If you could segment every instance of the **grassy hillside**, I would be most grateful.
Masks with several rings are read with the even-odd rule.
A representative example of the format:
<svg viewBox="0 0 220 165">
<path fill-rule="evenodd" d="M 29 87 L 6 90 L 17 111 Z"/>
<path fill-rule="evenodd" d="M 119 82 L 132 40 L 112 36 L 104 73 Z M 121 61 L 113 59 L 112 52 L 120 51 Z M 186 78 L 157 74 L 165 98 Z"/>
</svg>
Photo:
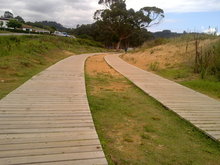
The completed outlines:
<svg viewBox="0 0 220 165">
<path fill-rule="evenodd" d="M 160 39 L 146 43 L 140 48 L 128 54 L 122 55 L 122 57 L 124 60 L 145 70 L 151 71 L 164 77 L 175 81 L 193 89 L 208 95 L 217 99 L 220 99 L 220 39 L 217 37 L 204 35 L 200 36 L 199 45 L 198 51 L 200 55 L 199 59 L 198 72 L 195 72 L 195 53 L 196 55 L 195 42 L 196 42 L 193 35 L 188 35 L 177 38 L 169 39 Z"/>
<path fill-rule="evenodd" d="M 53 36 L 0 36 L 0 98 L 1 98 L 17 87 L 23 83 L 31 77 L 44 69 L 60 60 L 74 54 L 78 54 L 92 52 L 97 52 L 104 51 L 100 44 L 92 41 L 79 39 L 62 38 Z"/>
</svg>

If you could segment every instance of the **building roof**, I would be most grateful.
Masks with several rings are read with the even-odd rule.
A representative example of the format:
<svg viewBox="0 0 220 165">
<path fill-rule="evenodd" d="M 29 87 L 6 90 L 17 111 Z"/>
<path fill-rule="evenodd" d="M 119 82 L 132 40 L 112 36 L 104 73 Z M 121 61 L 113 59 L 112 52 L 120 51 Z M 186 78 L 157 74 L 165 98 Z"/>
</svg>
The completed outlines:
<svg viewBox="0 0 220 165">
<path fill-rule="evenodd" d="M 51 32 L 49 30 L 36 27 L 32 27 L 33 30 L 44 31 Z"/>
<path fill-rule="evenodd" d="M 1 20 L 9 21 L 9 18 L 0 17 L 0 21 Z"/>
<path fill-rule="evenodd" d="M 34 28 L 31 26 L 26 24 L 22 24 L 22 28 L 26 28 L 30 29 Z"/>
</svg>

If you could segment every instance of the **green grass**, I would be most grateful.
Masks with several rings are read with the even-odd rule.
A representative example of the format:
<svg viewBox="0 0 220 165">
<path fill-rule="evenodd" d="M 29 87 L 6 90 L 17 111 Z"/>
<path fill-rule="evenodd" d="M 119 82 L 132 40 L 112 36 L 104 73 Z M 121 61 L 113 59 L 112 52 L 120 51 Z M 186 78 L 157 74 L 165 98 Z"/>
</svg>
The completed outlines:
<svg viewBox="0 0 220 165">
<path fill-rule="evenodd" d="M 220 99 L 220 82 L 216 81 L 212 81 L 197 79 L 199 80 L 183 81 L 182 80 L 181 84 L 188 87 L 198 91 L 205 94 L 209 95 L 216 98 Z"/>
<path fill-rule="evenodd" d="M 191 75 L 192 77 L 192 69 L 185 67 L 179 67 L 175 68 L 169 68 L 156 70 L 156 73 L 162 76 L 167 78 L 176 80 L 190 77 Z"/>
<path fill-rule="evenodd" d="M 169 68 L 156 71 L 157 74 L 161 76 L 177 82 L 178 83 L 185 86 L 202 93 L 214 98 L 219 99 L 220 99 L 220 83 L 215 76 L 207 76 L 206 79 L 201 79 L 199 74 L 193 74 L 193 73 L 192 69 L 185 67 L 186 68 L 182 67 L 183 68 Z"/>
<path fill-rule="evenodd" d="M 96 75 L 90 75 L 87 71 L 86 77 L 88 97 L 96 128 L 106 155 L 110 165 L 114 165 L 118 164 L 122 165 L 127 164 L 137 165 L 141 164 L 156 165 L 215 165 L 219 164 L 220 158 L 220 144 L 210 139 L 188 123 L 178 117 L 177 115 L 166 109 L 160 104 L 137 88 L 124 78 L 120 77 L 111 76 L 107 74 L 99 73 Z M 120 83 L 126 87 L 123 90 L 119 91 L 107 89 L 107 87 L 113 83 Z M 100 87 L 100 91 L 95 90 Z"/>
<path fill-rule="evenodd" d="M 105 51 L 100 44 L 92 41 L 79 39 L 75 39 L 63 38 L 51 36 L 0 36 L 0 99 L 36 74 L 53 64 L 64 58 L 68 57 L 70 55 L 63 52 L 65 49 L 76 54 Z"/>
<path fill-rule="evenodd" d="M 8 33 L 9 31 L 4 30 L 0 30 L 0 33 Z"/>
</svg>

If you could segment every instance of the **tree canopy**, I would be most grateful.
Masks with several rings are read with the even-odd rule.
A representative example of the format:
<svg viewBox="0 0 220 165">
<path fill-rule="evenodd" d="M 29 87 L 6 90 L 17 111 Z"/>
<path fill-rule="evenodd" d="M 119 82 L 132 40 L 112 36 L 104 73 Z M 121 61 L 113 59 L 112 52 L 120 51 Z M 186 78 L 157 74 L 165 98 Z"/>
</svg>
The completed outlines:
<svg viewBox="0 0 220 165">
<path fill-rule="evenodd" d="M 16 16 L 15 19 L 22 23 L 25 23 L 24 19 L 20 16 Z"/>
<path fill-rule="evenodd" d="M 22 23 L 14 19 L 10 19 L 8 23 L 7 22 L 7 26 L 15 29 L 17 28 L 21 28 L 22 27 Z"/>
<path fill-rule="evenodd" d="M 109 7 L 107 9 L 97 10 L 94 15 L 94 18 L 96 21 L 97 26 L 99 26 L 99 30 L 107 36 L 116 42 L 117 42 L 116 47 L 118 50 L 120 46 L 123 40 L 127 40 L 132 37 L 133 34 L 141 33 L 146 28 L 159 23 L 164 17 L 164 12 L 162 9 L 155 7 L 144 7 L 139 10 L 140 11 L 136 11 L 133 9 L 127 9 L 125 0 L 100 0 L 98 4 L 104 4 Z"/>
</svg>

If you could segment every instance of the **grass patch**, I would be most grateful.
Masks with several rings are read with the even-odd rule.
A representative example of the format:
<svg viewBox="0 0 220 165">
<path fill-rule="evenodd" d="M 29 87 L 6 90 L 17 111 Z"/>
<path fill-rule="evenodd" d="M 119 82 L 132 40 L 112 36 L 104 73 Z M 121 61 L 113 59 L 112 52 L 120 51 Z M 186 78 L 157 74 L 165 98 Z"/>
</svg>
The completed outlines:
<svg viewBox="0 0 220 165">
<path fill-rule="evenodd" d="M 192 75 L 191 72 L 191 70 L 186 68 L 170 68 L 166 69 L 162 69 L 157 71 L 158 74 L 162 76 L 167 78 L 176 80 L 186 78 Z"/>
<path fill-rule="evenodd" d="M 183 85 L 196 90 L 200 92 L 211 96 L 216 98 L 220 99 L 220 82 L 218 81 L 212 81 L 202 80 L 200 79 L 198 80 L 184 81 L 180 83 Z"/>
<path fill-rule="evenodd" d="M 207 76 L 206 79 L 202 79 L 201 80 L 200 75 L 192 73 L 191 69 L 187 68 L 180 68 L 182 69 L 172 68 L 171 69 L 167 68 L 169 69 L 164 69 L 156 71 L 157 74 L 161 76 L 175 81 L 180 84 L 185 86 L 202 93 L 214 98 L 219 99 L 220 99 L 220 83 L 215 76 Z"/>
<path fill-rule="evenodd" d="M 75 39 L 65 38 L 50 36 L 0 36 L 0 99 L 29 79 L 34 75 L 38 73 L 53 64 L 71 55 L 76 54 L 92 52 L 97 52 L 104 51 L 100 44 L 92 41 L 79 39 Z M 68 49 L 69 53 L 66 52 Z"/>
<path fill-rule="evenodd" d="M 110 165 L 122 164 L 126 164 L 171 165 L 199 165 L 218 164 L 220 160 L 220 144 L 212 140 L 170 111 L 167 110 L 156 101 L 144 93 L 124 78 L 124 77 L 106 73 L 102 73 L 101 69 L 97 68 L 96 75 L 90 73 L 90 72 L 86 66 L 86 82 L 88 97 L 96 128 L 106 155 Z M 120 91 L 112 90 L 107 90 L 109 85 L 116 83 L 117 82 L 124 86 L 124 89 Z M 87 61 L 87 65 L 91 65 L 91 60 L 93 57 Z M 97 92 L 96 88 L 100 87 L 100 90 Z M 107 84 L 104 87 L 103 84 Z"/>
<path fill-rule="evenodd" d="M 8 33 L 8 31 L 4 30 L 0 30 L 0 33 Z"/>
</svg>

